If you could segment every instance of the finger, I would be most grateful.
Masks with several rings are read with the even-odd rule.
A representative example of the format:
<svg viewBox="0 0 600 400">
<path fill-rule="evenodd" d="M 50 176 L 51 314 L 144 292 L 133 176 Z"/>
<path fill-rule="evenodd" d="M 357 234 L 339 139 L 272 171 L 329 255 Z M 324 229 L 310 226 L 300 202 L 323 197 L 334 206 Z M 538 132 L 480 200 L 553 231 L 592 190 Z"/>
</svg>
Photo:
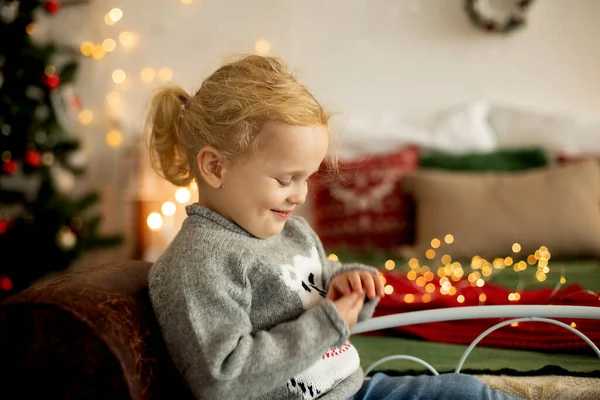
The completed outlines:
<svg viewBox="0 0 600 400">
<path fill-rule="evenodd" d="M 327 291 L 326 299 L 335 300 L 337 299 L 337 291 L 335 287 L 331 285 L 329 288 L 328 293 Z"/>
<path fill-rule="evenodd" d="M 362 273 L 361 276 L 362 283 L 365 290 L 366 294 L 369 299 L 372 299 L 376 297 L 376 293 L 374 279 L 373 275 L 369 273 Z"/>
<path fill-rule="evenodd" d="M 349 285 L 349 283 L 347 279 L 338 279 L 331 285 L 342 295 L 346 295 L 350 293 L 351 293 L 351 289 Z"/>
<path fill-rule="evenodd" d="M 364 292 L 363 291 L 360 274 L 356 273 L 351 273 L 349 274 L 348 275 L 348 280 L 353 291 L 361 294 Z"/>
<path fill-rule="evenodd" d="M 374 277 L 376 290 L 378 294 L 380 297 L 384 297 L 385 296 L 383 280 L 381 276 L 378 274 Z"/>
</svg>

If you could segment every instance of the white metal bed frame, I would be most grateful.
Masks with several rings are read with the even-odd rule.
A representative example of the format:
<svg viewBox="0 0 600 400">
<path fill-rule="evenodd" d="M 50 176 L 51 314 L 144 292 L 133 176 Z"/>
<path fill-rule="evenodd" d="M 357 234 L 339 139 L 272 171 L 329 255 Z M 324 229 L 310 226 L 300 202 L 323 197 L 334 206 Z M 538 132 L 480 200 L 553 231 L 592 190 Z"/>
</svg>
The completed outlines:
<svg viewBox="0 0 600 400">
<path fill-rule="evenodd" d="M 460 371 L 467 357 L 479 342 L 489 334 L 503 327 L 516 322 L 543 322 L 560 326 L 574 333 L 586 342 L 600 358 L 600 349 L 585 335 L 573 327 L 553 318 L 595 319 L 600 321 L 600 307 L 578 306 L 524 305 L 497 305 L 493 306 L 474 306 L 426 310 L 402 313 L 372 318 L 357 324 L 350 334 L 356 334 L 396 327 L 432 322 L 436 322 L 471 319 L 498 318 L 513 318 L 501 322 L 489 328 L 477 337 L 468 347 L 463 354 L 455 370 L 456 374 Z M 428 363 L 421 359 L 407 355 L 393 355 L 378 360 L 365 370 L 366 376 L 376 367 L 391 360 L 404 359 L 414 361 L 424 366 L 434 375 L 439 375 L 438 371 Z"/>
</svg>

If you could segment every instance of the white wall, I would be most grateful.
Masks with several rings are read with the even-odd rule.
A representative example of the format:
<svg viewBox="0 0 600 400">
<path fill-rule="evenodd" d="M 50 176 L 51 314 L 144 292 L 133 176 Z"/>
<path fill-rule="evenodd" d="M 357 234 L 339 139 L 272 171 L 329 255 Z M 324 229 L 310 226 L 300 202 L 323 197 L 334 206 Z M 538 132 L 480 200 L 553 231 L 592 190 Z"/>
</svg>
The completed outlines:
<svg viewBox="0 0 600 400">
<path fill-rule="evenodd" d="M 123 104 L 115 114 L 128 141 L 133 141 L 139 134 L 147 99 L 155 85 L 142 84 L 137 73 L 145 67 L 174 69 L 174 81 L 191 91 L 199 86 L 202 79 L 219 65 L 221 56 L 238 52 L 252 52 L 255 40 L 269 40 L 272 54 L 283 56 L 322 102 L 350 118 L 359 115 L 419 116 L 460 103 L 482 100 L 577 116 L 599 116 L 600 110 L 600 0 L 538 0 L 531 5 L 528 26 L 507 36 L 483 32 L 472 26 L 463 9 L 464 0 L 196 0 L 188 6 L 174 0 L 93 1 L 91 5 L 62 11 L 38 36 L 49 35 L 78 44 L 87 39 L 99 42 L 124 30 L 134 31 L 138 40 L 133 49 L 118 49 L 101 60 L 85 59 L 77 87 L 86 107 L 95 112 L 94 124 L 79 130 L 88 145 L 90 182 L 104 191 L 107 226 L 119 226 L 121 218 L 113 212 L 120 207 L 125 188 L 110 188 L 123 172 L 123 149 L 110 149 L 103 142 L 108 126 L 105 119 L 105 94 L 112 89 L 122 92 Z M 112 7 L 119 7 L 125 12 L 122 21 L 110 27 L 103 23 L 104 14 Z M 116 67 L 128 72 L 128 81 L 122 85 L 113 84 L 109 76 Z M 149 190 L 148 197 L 170 197 L 163 191 Z"/>
</svg>

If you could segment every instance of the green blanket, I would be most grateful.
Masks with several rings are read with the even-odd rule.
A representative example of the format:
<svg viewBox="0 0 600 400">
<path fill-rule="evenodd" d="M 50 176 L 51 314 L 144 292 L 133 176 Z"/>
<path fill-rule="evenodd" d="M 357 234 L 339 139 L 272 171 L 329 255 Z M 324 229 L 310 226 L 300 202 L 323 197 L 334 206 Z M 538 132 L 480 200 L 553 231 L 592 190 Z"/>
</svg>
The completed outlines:
<svg viewBox="0 0 600 400">
<path fill-rule="evenodd" d="M 466 373 L 477 374 L 534 375 L 545 375 L 549 374 L 560 375 L 591 376 L 600 377 L 600 358 L 594 355 L 580 354 L 557 354 L 518 350 L 498 349 L 477 346 L 469 355 L 461 371 Z M 356 335 L 350 338 L 360 354 L 362 367 L 366 369 L 376 361 L 391 355 L 408 355 L 422 359 L 432 365 L 437 371 L 441 373 L 454 371 L 467 346 L 422 341 L 402 338 Z M 392 375 L 422 374 L 427 372 L 426 368 L 415 362 L 403 360 L 393 360 L 380 365 L 374 369 Z"/>
</svg>

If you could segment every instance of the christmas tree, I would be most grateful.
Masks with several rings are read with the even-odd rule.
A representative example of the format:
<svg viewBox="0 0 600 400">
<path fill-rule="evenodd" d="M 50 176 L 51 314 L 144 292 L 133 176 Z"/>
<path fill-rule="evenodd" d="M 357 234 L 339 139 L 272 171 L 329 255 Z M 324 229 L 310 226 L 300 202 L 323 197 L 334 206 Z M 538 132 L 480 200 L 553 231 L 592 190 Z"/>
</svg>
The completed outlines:
<svg viewBox="0 0 600 400">
<path fill-rule="evenodd" d="M 80 107 L 78 96 L 68 95 L 77 70 L 77 53 L 69 47 L 51 43 L 41 45 L 32 39 L 31 34 L 35 28 L 35 17 L 41 12 L 53 14 L 69 3 L 52 0 L 30 0 L 12 1 L 0 0 L 0 260 L 0 300 L 29 286 L 35 281 L 48 273 L 63 270 L 88 249 L 113 246 L 121 242 L 120 235 L 108 236 L 99 233 L 101 218 L 90 210 L 100 199 L 96 192 L 74 193 L 77 177 L 83 174 L 85 157 L 75 136 L 76 132 L 69 132 L 65 122 L 68 109 Z"/>
</svg>

